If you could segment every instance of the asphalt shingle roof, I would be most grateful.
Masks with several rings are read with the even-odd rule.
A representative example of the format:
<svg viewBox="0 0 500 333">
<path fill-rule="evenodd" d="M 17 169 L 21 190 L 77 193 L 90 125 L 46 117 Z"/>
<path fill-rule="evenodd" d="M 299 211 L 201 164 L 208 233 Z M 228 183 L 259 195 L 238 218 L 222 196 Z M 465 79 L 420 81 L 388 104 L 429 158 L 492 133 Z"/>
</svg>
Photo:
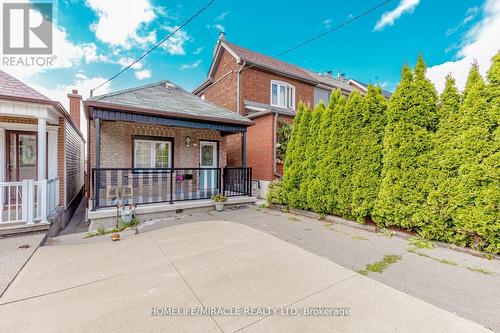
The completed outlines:
<svg viewBox="0 0 500 333">
<path fill-rule="evenodd" d="M 25 99 L 36 100 L 47 103 L 48 102 L 53 102 L 48 98 L 35 90 L 12 76 L 1 70 L 0 71 L 0 96 L 13 98 L 18 99 Z"/>
<path fill-rule="evenodd" d="M 227 110 L 190 93 L 179 87 L 169 81 L 165 80 L 160 82 L 139 87 L 115 92 L 87 99 L 84 103 L 92 104 L 92 102 L 118 106 L 146 111 L 150 111 L 158 114 L 165 113 L 166 116 L 177 116 L 180 118 L 199 118 L 205 120 L 231 122 L 250 125 L 253 123 L 246 118 L 234 112 Z"/>
</svg>

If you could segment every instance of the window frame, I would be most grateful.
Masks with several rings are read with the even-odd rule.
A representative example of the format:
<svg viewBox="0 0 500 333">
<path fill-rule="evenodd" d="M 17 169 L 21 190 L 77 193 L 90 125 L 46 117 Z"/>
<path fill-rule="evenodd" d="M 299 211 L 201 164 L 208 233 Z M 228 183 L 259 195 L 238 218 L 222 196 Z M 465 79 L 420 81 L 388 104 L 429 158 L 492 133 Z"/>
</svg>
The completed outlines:
<svg viewBox="0 0 500 333">
<path fill-rule="evenodd" d="M 271 80 L 270 89 L 270 105 L 283 108 L 295 110 L 295 101 L 296 91 L 295 86 L 289 83 L 283 81 L 275 80 Z M 280 105 L 280 92 L 281 88 L 279 87 L 284 87 L 285 90 L 284 103 L 285 106 Z M 273 85 L 277 85 L 277 95 L 276 102 L 278 103 L 273 103 Z M 288 102 L 291 102 L 291 106 L 288 106 Z"/>
<path fill-rule="evenodd" d="M 174 168 L 174 138 L 170 137 L 143 136 L 137 135 L 132 135 L 132 169 L 167 169 Z M 136 167 L 136 141 L 145 142 L 149 142 L 152 146 L 152 156 L 150 157 L 151 161 L 155 163 L 155 167 L 149 168 L 140 168 Z M 160 168 L 156 167 L 156 148 L 153 146 L 157 143 L 164 143 L 168 141 L 169 147 L 169 159 L 167 168 Z"/>
</svg>

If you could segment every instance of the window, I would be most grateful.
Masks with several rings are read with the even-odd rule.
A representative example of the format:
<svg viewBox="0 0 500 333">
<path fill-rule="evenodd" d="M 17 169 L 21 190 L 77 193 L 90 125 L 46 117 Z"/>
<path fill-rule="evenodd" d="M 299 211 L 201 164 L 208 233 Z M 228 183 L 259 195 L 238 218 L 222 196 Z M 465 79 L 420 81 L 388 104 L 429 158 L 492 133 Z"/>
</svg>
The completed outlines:
<svg viewBox="0 0 500 333">
<path fill-rule="evenodd" d="M 295 87 L 285 82 L 277 81 L 271 81 L 271 105 L 291 109 L 295 109 Z"/>
<path fill-rule="evenodd" d="M 142 138 L 138 139 L 134 139 L 134 168 L 168 168 L 172 167 L 172 141 L 168 139 L 145 139 Z"/>
</svg>

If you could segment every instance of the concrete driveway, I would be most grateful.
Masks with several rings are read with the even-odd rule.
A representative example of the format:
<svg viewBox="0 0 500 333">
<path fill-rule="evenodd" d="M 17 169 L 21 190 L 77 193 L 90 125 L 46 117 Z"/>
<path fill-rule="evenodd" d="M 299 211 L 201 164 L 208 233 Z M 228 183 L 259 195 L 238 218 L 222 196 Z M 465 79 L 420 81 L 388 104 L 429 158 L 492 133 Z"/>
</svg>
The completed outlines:
<svg viewBox="0 0 500 333">
<path fill-rule="evenodd" d="M 125 234 L 123 241 L 112 243 L 106 235 L 95 241 L 90 241 L 79 244 L 40 247 L 0 300 L 0 328 L 6 332 L 90 332 L 94 331 L 231 332 L 322 332 L 331 331 L 356 332 L 490 332 L 479 325 L 363 276 L 321 257 L 262 232 L 240 224 L 224 221 L 207 221 L 180 225 L 138 234 Z M 245 310 L 247 315 L 203 315 L 151 316 L 152 307 L 158 307 L 155 314 L 163 314 L 167 311 L 207 308 L 228 307 L 233 313 Z M 304 316 L 305 312 L 317 307 L 332 308 L 349 308 L 349 316 Z M 288 314 L 269 315 L 263 308 L 273 308 Z"/>
</svg>

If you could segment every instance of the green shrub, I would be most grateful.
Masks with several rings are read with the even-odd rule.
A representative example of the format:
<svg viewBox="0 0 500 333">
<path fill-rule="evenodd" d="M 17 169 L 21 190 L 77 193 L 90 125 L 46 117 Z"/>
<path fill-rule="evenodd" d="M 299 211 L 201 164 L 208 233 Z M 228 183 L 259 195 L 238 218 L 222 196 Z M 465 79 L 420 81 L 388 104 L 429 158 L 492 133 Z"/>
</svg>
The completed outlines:
<svg viewBox="0 0 500 333">
<path fill-rule="evenodd" d="M 287 204 L 286 198 L 285 194 L 283 190 L 283 182 L 280 180 L 273 180 L 269 185 L 266 195 L 266 199 L 268 203 L 275 204 L 283 205 Z"/>
</svg>

